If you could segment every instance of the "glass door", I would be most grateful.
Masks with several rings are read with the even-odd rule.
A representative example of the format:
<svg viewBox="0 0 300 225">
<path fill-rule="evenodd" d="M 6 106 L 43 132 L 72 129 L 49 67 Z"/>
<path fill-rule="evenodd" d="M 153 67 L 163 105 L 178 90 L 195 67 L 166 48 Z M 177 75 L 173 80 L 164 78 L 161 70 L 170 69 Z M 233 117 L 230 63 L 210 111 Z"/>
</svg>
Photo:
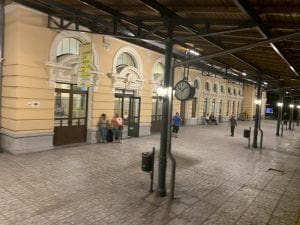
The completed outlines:
<svg viewBox="0 0 300 225">
<path fill-rule="evenodd" d="M 128 91 L 122 90 L 118 90 L 119 92 L 115 94 L 114 107 L 114 113 L 117 113 L 123 118 L 124 122 L 123 133 L 123 137 L 129 136 L 138 137 L 139 135 L 140 112 L 140 97 L 134 97 L 134 93 L 128 93 Z"/>
<path fill-rule="evenodd" d="M 138 97 L 130 97 L 129 100 L 129 106 L 128 125 L 128 136 L 138 137 L 139 135 L 139 131 L 140 113 L 140 98 Z"/>
<path fill-rule="evenodd" d="M 87 107 L 88 93 L 86 90 L 82 90 L 75 85 L 71 84 L 64 84 L 58 83 L 55 92 L 55 100 L 54 123 L 54 145 L 64 145 L 68 144 L 84 142 L 86 141 L 87 117 Z"/>
</svg>

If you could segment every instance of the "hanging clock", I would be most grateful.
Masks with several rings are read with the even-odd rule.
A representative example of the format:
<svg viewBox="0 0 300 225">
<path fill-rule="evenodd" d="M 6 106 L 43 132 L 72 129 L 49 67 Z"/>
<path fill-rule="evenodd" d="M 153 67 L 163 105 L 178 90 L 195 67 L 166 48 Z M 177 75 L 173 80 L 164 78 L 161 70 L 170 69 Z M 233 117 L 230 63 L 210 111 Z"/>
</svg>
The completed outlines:
<svg viewBox="0 0 300 225">
<path fill-rule="evenodd" d="M 178 100 L 183 101 L 189 100 L 194 98 L 195 93 L 195 89 L 194 85 L 185 80 L 181 80 L 176 84 L 174 90 L 175 88 L 175 96 Z"/>
</svg>

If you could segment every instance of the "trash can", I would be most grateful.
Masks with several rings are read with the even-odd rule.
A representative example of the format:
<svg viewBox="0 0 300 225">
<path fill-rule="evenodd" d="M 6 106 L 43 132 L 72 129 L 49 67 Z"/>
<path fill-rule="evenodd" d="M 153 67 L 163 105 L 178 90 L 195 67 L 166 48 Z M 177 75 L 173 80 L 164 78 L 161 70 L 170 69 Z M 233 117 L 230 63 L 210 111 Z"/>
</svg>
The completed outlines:
<svg viewBox="0 0 300 225">
<path fill-rule="evenodd" d="M 244 135 L 242 135 L 246 138 L 249 138 L 250 136 L 250 130 L 248 129 L 244 129 Z"/>
<path fill-rule="evenodd" d="M 151 152 L 146 152 L 142 153 L 142 169 L 143 171 L 148 172 L 153 171 L 153 153 Z"/>
</svg>

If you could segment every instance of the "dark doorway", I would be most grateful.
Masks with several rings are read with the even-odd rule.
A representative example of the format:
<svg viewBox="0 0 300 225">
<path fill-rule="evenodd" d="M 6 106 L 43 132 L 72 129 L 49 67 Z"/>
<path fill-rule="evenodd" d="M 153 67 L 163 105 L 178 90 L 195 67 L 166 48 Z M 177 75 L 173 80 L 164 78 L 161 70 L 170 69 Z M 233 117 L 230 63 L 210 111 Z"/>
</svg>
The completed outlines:
<svg viewBox="0 0 300 225">
<path fill-rule="evenodd" d="M 84 142 L 86 141 L 87 127 L 87 115 L 88 91 L 73 84 L 57 83 L 55 91 L 55 101 L 54 124 L 54 145 L 64 145 L 68 144 Z"/>
<path fill-rule="evenodd" d="M 152 97 L 152 112 L 151 123 L 151 127 L 150 129 L 151 133 L 159 132 L 161 130 L 162 112 L 162 107 L 163 99 L 161 98 L 156 95 Z"/>
</svg>

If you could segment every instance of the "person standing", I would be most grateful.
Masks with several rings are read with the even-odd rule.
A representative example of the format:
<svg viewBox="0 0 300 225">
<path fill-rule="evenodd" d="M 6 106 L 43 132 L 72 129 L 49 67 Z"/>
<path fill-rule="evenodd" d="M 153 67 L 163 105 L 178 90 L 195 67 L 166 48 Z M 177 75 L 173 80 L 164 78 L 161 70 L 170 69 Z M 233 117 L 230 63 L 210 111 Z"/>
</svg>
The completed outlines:
<svg viewBox="0 0 300 225">
<path fill-rule="evenodd" d="M 121 143 L 122 137 L 123 124 L 123 120 L 119 115 L 117 112 L 113 118 L 112 117 L 111 123 L 113 134 L 113 141 L 116 142 L 118 140 L 119 143 Z"/>
<path fill-rule="evenodd" d="M 180 117 L 178 112 L 175 112 L 177 113 L 173 116 L 172 121 L 173 129 L 172 133 L 173 132 L 175 137 L 177 138 L 179 136 L 177 136 L 179 129 L 181 121 L 181 117 Z"/>
<path fill-rule="evenodd" d="M 234 136 L 234 132 L 236 125 L 237 127 L 237 122 L 234 116 L 232 115 L 229 121 L 231 129 L 231 136 Z"/>
<path fill-rule="evenodd" d="M 98 125 L 101 139 L 100 142 L 103 143 L 107 142 L 107 130 L 109 122 L 107 118 L 106 114 L 103 113 L 100 117 L 99 120 Z"/>
</svg>

